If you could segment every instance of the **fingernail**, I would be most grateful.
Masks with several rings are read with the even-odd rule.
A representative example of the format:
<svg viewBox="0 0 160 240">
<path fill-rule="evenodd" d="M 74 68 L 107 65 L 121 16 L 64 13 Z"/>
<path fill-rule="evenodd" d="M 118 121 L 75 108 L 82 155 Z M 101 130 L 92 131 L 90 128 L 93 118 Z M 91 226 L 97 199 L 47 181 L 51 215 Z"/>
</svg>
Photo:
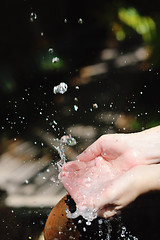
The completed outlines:
<svg viewBox="0 0 160 240">
<path fill-rule="evenodd" d="M 108 214 L 105 212 L 104 211 L 103 217 L 106 218 L 108 217 Z"/>
</svg>

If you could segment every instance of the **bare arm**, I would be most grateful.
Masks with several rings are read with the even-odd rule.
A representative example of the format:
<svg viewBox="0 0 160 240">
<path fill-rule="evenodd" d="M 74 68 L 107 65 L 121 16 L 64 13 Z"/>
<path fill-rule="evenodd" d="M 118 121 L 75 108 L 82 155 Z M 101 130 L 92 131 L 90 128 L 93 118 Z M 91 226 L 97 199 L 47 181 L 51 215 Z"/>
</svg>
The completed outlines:
<svg viewBox="0 0 160 240">
<path fill-rule="evenodd" d="M 114 215 L 120 210 L 128 205 L 132 202 L 139 196 L 143 194 L 151 191 L 160 190 L 160 164 L 154 164 L 152 165 L 145 165 L 137 166 L 131 169 L 112 182 L 112 184 L 106 189 L 105 194 L 101 199 L 98 206 L 99 210 L 98 215 L 106 218 L 110 217 Z"/>
<path fill-rule="evenodd" d="M 138 165 L 147 164 L 160 163 L 160 126 L 136 133 L 124 134 L 107 134 L 102 136 L 77 157 L 81 161 L 86 161 L 84 162 L 90 161 L 94 159 L 99 156 L 102 157 L 108 161 L 113 162 L 114 161 L 120 168 L 124 168 L 124 170 L 130 169 L 134 166 Z"/>
</svg>

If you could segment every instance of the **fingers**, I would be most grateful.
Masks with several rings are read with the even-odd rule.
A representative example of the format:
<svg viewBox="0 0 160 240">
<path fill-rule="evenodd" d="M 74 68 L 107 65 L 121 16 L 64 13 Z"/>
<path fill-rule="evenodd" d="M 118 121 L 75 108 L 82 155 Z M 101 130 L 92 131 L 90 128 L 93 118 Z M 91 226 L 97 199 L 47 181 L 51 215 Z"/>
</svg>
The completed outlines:
<svg viewBox="0 0 160 240">
<path fill-rule="evenodd" d="M 73 172 L 77 171 L 86 167 L 86 164 L 82 162 L 78 161 L 70 161 L 72 162 L 67 162 L 67 163 L 63 165 L 62 170 L 64 171 Z"/>
<path fill-rule="evenodd" d="M 105 206 L 102 210 L 101 208 L 98 212 L 98 216 L 106 219 L 114 216 L 115 215 L 120 214 L 119 207 L 114 205 L 107 205 L 109 206 Z"/>
<path fill-rule="evenodd" d="M 103 137 L 101 137 L 92 144 L 84 151 L 79 155 L 77 157 L 78 160 L 83 161 L 90 161 L 96 158 L 97 156 L 101 155 L 102 150 L 101 143 L 101 138 Z"/>
</svg>

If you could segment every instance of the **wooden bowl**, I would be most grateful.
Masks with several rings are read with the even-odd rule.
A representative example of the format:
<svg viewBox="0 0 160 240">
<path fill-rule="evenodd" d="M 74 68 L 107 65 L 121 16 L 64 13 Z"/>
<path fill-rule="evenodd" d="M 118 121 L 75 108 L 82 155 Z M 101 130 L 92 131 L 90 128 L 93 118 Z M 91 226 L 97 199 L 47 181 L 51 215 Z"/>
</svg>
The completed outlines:
<svg viewBox="0 0 160 240">
<path fill-rule="evenodd" d="M 69 209 L 69 205 L 68 207 L 67 203 L 69 201 L 70 197 L 71 196 L 67 195 L 63 197 L 52 210 L 49 215 L 45 225 L 44 232 L 44 236 L 45 240 L 66 240 L 73 239 L 78 240 L 80 234 L 77 228 L 72 219 L 68 219 L 66 215 L 66 209 Z"/>
</svg>

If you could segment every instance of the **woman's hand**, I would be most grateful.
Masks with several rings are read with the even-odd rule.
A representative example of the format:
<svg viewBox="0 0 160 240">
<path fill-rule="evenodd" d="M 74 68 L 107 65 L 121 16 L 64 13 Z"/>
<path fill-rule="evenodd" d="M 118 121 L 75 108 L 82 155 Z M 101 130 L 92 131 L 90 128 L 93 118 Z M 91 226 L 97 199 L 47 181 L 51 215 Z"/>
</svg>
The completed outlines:
<svg viewBox="0 0 160 240">
<path fill-rule="evenodd" d="M 59 176 L 64 186 L 79 207 L 87 206 L 89 208 L 95 208 L 98 212 L 99 216 L 102 216 L 106 218 L 113 216 L 120 210 L 136 199 L 139 195 L 152 190 L 160 190 L 160 165 L 158 164 L 160 161 L 160 127 L 156 127 L 149 130 L 137 133 L 129 134 L 112 134 L 104 135 L 86 149 L 83 153 L 78 156 L 78 160 L 67 163 L 63 166 L 62 170 Z"/>
<path fill-rule="evenodd" d="M 97 207 L 99 209 L 98 214 L 101 217 L 108 218 L 113 216 L 119 212 L 122 209 L 128 205 L 132 202 L 139 196 L 147 192 L 155 190 L 160 190 L 160 164 L 156 164 L 158 165 L 149 165 L 137 166 L 129 170 L 116 179 L 112 181 L 110 185 L 106 188 L 106 190 L 100 200 Z"/>
<path fill-rule="evenodd" d="M 82 153 L 76 158 L 81 161 L 88 162 L 98 157 L 102 157 L 105 160 L 109 162 L 114 166 L 120 170 L 125 171 L 137 165 L 149 164 L 158 163 L 160 162 L 160 127 L 156 127 L 141 132 L 128 134 L 109 134 L 101 136 L 100 138 L 91 145 Z"/>
</svg>

